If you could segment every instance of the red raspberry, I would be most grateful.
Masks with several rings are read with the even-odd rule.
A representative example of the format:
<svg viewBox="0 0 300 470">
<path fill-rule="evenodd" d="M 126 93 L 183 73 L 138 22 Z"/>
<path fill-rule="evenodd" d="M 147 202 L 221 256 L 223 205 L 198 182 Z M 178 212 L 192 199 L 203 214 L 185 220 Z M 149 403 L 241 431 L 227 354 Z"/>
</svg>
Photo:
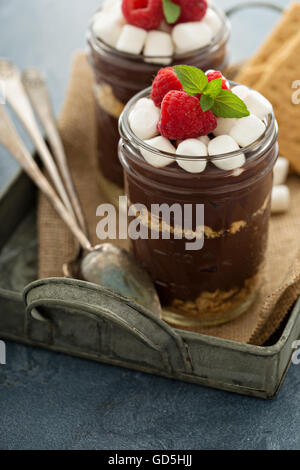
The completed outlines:
<svg viewBox="0 0 300 470">
<path fill-rule="evenodd" d="M 179 91 L 183 90 L 183 87 L 172 67 L 167 67 L 160 70 L 155 78 L 153 82 L 152 89 L 151 97 L 154 102 L 156 106 L 160 107 L 164 97 L 169 91 L 174 90 L 179 90 Z"/>
<path fill-rule="evenodd" d="M 207 0 L 171 0 L 177 4 L 181 7 L 181 14 L 177 22 L 177 23 L 190 22 L 201 21 L 205 15 L 208 7 Z"/>
<path fill-rule="evenodd" d="M 183 91 L 170 91 L 163 99 L 161 110 L 161 117 L 158 126 L 161 135 L 172 140 L 184 140 L 190 138 L 196 138 L 211 133 L 217 126 L 217 122 L 216 118 L 210 110 L 203 112 L 198 98 L 189 95 Z"/>
<path fill-rule="evenodd" d="M 228 85 L 227 87 L 226 79 L 225 79 L 220 71 L 213 71 L 206 74 L 209 82 L 216 79 L 221 78 L 222 80 L 222 89 L 227 90 L 229 90 Z"/>
<path fill-rule="evenodd" d="M 122 9 L 124 16 L 129 24 L 148 30 L 157 29 L 164 17 L 162 4 L 162 0 L 122 0 Z"/>
</svg>

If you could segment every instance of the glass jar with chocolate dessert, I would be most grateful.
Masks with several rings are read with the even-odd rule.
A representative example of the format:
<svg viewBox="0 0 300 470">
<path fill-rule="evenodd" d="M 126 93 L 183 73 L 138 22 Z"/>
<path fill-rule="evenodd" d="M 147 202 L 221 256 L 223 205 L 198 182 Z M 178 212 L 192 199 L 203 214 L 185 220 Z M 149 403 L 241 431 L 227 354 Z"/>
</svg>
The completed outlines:
<svg viewBox="0 0 300 470">
<path fill-rule="evenodd" d="M 96 103 L 98 138 L 98 154 L 101 173 L 101 183 L 106 187 L 108 182 L 116 184 L 109 186 L 111 190 L 123 187 L 123 176 L 122 169 L 117 157 L 118 129 L 118 119 L 126 103 L 137 93 L 151 84 L 153 78 L 161 66 L 183 63 L 194 65 L 203 69 L 216 69 L 223 70 L 228 61 L 227 44 L 230 33 L 230 26 L 225 14 L 214 6 L 208 7 L 205 0 L 114 0 L 106 0 L 101 8 L 96 12 L 91 21 L 88 33 L 89 57 L 95 76 L 94 88 Z"/>
<path fill-rule="evenodd" d="M 140 235 L 131 238 L 133 252 L 146 268 L 154 281 L 164 309 L 164 319 L 174 327 L 191 329 L 224 323 L 240 315 L 248 309 L 255 299 L 261 284 L 261 276 L 267 243 L 273 173 L 273 167 L 278 156 L 277 125 L 271 104 L 263 96 L 247 87 L 229 82 L 219 72 L 189 76 L 189 67 L 179 66 L 176 72 L 165 69 L 161 70 L 154 81 L 153 86 L 139 93 L 127 104 L 120 118 L 120 132 L 119 155 L 125 174 L 125 188 L 130 208 L 129 221 L 140 222 Z"/>
</svg>

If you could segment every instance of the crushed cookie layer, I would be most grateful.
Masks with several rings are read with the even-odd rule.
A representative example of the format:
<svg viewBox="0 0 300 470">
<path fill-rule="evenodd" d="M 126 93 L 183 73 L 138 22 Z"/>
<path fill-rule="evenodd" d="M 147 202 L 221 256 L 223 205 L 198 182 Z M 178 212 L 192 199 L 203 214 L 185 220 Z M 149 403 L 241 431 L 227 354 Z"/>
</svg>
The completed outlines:
<svg viewBox="0 0 300 470">
<path fill-rule="evenodd" d="M 148 226 L 152 230 L 163 233 L 164 232 L 190 239 L 195 238 L 201 238 L 203 235 L 203 230 L 206 239 L 212 239 L 219 238 L 226 235 L 234 235 L 247 226 L 247 221 L 241 220 L 233 222 L 229 228 L 217 231 L 206 225 L 197 227 L 196 231 L 190 230 L 186 230 L 178 226 L 171 226 L 157 217 L 151 215 L 147 209 L 143 209 L 136 207 L 137 217 L 141 224 Z M 250 217 L 251 220 L 256 217 L 262 215 L 267 210 L 270 200 L 270 195 L 268 195 L 265 200 L 262 206 L 254 213 Z M 128 205 L 134 207 L 136 206 L 128 201 Z"/>
<path fill-rule="evenodd" d="M 200 326 L 210 326 L 223 323 L 242 314 L 252 303 L 259 288 L 261 276 L 260 277 L 261 269 L 259 269 L 257 274 L 251 278 L 246 280 L 242 288 L 233 288 L 228 291 L 223 291 L 219 289 L 213 292 L 202 292 L 195 301 L 183 301 L 175 298 L 170 306 L 166 307 L 166 321 L 172 324 L 178 324 L 178 318 L 181 318 L 181 327 L 189 328 L 189 326 L 194 329 L 197 324 Z"/>
<path fill-rule="evenodd" d="M 95 84 L 94 89 L 96 100 L 100 107 L 109 114 L 118 120 L 125 106 L 122 102 L 121 102 L 115 97 L 111 86 L 107 84 Z"/>
</svg>

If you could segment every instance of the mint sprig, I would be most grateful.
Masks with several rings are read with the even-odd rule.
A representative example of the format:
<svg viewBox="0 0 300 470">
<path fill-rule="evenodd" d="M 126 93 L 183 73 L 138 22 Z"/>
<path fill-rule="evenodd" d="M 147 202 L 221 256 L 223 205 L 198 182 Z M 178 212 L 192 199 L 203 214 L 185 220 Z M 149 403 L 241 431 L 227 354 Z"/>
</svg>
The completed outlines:
<svg viewBox="0 0 300 470">
<path fill-rule="evenodd" d="M 197 95 L 201 95 L 200 102 L 203 111 L 211 110 L 217 117 L 230 118 L 240 118 L 248 116 L 250 114 L 245 103 L 236 95 L 229 90 L 222 90 L 222 79 L 220 78 L 208 82 L 207 77 L 203 71 L 195 67 L 183 65 L 173 67 L 176 74 L 184 89 L 188 94 L 193 96 Z"/>
<path fill-rule="evenodd" d="M 215 79 L 209 82 L 208 83 L 207 87 L 203 90 L 203 94 L 206 95 L 207 95 L 214 99 L 220 94 L 222 87 L 222 79 L 220 78 L 216 79 Z"/>
<path fill-rule="evenodd" d="M 163 0 L 163 8 L 164 14 L 166 21 L 170 24 L 174 24 L 179 19 L 181 12 L 181 6 L 174 3 L 170 0 Z"/>
<path fill-rule="evenodd" d="M 210 81 L 205 88 L 201 96 L 200 102 L 202 109 L 204 112 L 212 108 L 214 104 L 214 101 L 219 94 L 221 90 L 222 86 L 222 79 L 220 78 Z"/>
<path fill-rule="evenodd" d="M 209 83 L 207 77 L 203 71 L 197 68 L 192 66 L 179 65 L 173 67 L 177 76 L 186 92 L 191 95 L 195 95 L 204 91 Z"/>
<path fill-rule="evenodd" d="M 201 97 L 200 102 L 201 107 L 204 112 L 212 108 L 214 104 L 214 99 L 212 97 L 203 94 Z"/>
<path fill-rule="evenodd" d="M 246 105 L 237 95 L 228 90 L 221 90 L 217 97 L 215 99 L 211 110 L 216 116 L 226 118 L 241 118 L 250 115 Z"/>
</svg>

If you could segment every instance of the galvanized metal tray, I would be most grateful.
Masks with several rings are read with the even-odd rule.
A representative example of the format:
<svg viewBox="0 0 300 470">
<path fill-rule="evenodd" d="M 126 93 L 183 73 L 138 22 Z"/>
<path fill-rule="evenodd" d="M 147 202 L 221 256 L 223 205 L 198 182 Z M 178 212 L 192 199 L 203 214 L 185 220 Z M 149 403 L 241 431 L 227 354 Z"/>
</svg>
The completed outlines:
<svg viewBox="0 0 300 470">
<path fill-rule="evenodd" d="M 149 312 L 133 302 L 96 285 L 76 280 L 59 278 L 34 281 L 37 276 L 37 246 L 35 204 L 35 189 L 21 170 L 0 196 L 0 271 L 2 275 L 0 282 L 0 338 L 15 341 L 97 361 L 176 379 L 263 398 L 273 398 L 277 393 L 288 369 L 293 351 L 291 344 L 300 337 L 300 300 L 296 305 L 273 343 L 264 347 L 253 346 L 172 328 Z"/>
</svg>

